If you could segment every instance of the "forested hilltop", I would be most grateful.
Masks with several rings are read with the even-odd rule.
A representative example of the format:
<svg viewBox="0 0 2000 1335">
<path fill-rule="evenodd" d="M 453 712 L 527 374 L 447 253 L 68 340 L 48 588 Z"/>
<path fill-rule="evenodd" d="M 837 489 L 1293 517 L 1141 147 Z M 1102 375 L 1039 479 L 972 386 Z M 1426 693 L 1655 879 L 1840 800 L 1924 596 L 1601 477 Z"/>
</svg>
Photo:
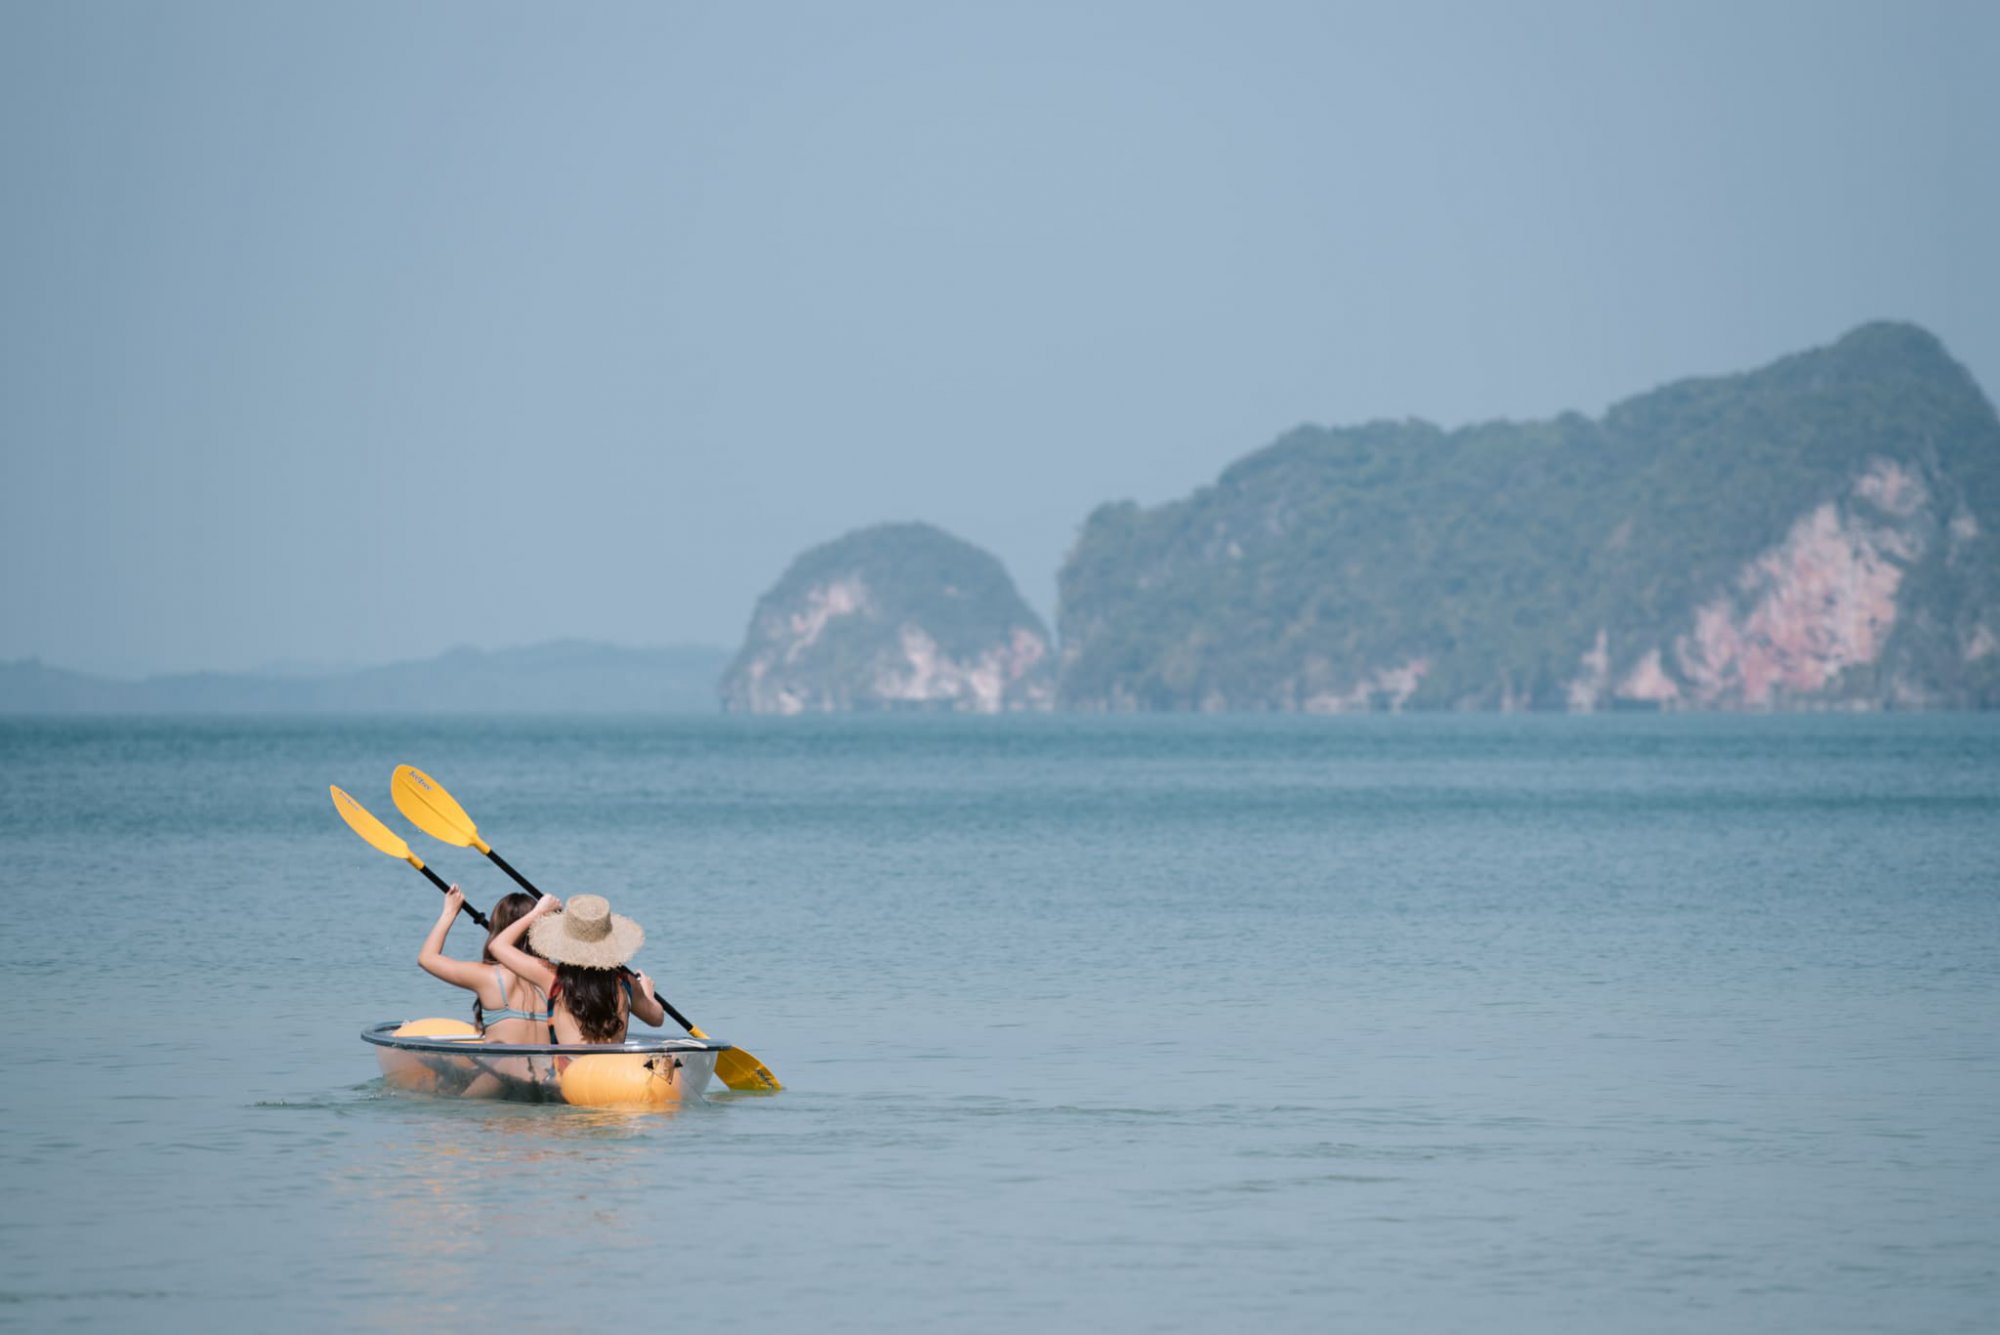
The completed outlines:
<svg viewBox="0 0 2000 1335">
<path fill-rule="evenodd" d="M 720 684 L 722 705 L 731 712 L 776 713 L 900 710 L 994 713 L 1049 709 L 1054 698 L 1053 656 L 1047 632 L 995 556 L 928 524 L 899 523 L 860 529 L 802 553 L 759 601 L 743 645 Z"/>
<path fill-rule="evenodd" d="M 1881 322 L 1747 374 L 1682 381 L 1618 404 L 1597 421 L 1572 413 L 1547 422 L 1494 422 L 1448 432 L 1419 421 L 1297 430 L 1227 469 L 1215 485 L 1160 508 L 1107 504 L 1091 515 L 1060 575 L 1060 703 L 1073 709 L 1339 710 L 1381 708 L 1866 708 L 2000 705 L 2000 422 L 1976 384 L 1927 331 Z"/>
</svg>

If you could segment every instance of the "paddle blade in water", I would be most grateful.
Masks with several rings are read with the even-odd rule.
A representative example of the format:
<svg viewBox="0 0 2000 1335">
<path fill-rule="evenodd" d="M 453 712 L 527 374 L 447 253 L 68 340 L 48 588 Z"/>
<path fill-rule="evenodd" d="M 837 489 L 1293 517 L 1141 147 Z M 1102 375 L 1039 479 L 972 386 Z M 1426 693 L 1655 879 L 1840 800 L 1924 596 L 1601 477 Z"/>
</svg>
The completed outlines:
<svg viewBox="0 0 2000 1335">
<path fill-rule="evenodd" d="M 775 1092 L 783 1088 L 773 1073 L 752 1055 L 741 1049 L 733 1048 L 719 1054 L 714 1074 L 731 1090 Z"/>
<path fill-rule="evenodd" d="M 396 835 L 338 786 L 329 786 L 332 798 L 338 812 L 350 827 L 374 848 L 393 857 L 408 861 L 414 860 L 406 841 Z"/>
<path fill-rule="evenodd" d="M 732 1047 L 718 1056 L 715 1073 L 730 1089 L 741 1091 L 775 1092 L 784 1088 L 773 1073 L 749 1052 Z M 663 999 L 662 1004 L 669 1017 L 682 1026 L 695 1038 L 708 1038 L 707 1034 Z"/>
<path fill-rule="evenodd" d="M 424 832 L 441 841 L 458 846 L 473 846 L 483 853 L 490 851 L 488 845 L 479 837 L 476 825 L 449 793 L 427 775 L 411 766 L 403 765 L 395 769 L 392 780 L 392 796 L 395 804 L 405 817 Z"/>
</svg>

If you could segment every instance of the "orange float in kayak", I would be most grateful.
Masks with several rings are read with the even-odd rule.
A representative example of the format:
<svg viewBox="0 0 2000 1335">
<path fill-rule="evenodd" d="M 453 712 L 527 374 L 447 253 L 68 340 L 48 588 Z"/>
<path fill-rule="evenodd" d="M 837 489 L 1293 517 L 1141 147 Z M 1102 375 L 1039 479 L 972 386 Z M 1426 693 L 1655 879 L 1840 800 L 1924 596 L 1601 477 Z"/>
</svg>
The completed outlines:
<svg viewBox="0 0 2000 1335">
<path fill-rule="evenodd" d="M 380 1063 L 385 1082 L 398 1091 L 429 1094 L 441 1093 L 439 1072 L 414 1054 L 385 1048 L 380 1054 Z M 406 1022 L 395 1029 L 394 1037 L 425 1037 L 461 1042 L 478 1040 L 479 1030 L 464 1020 L 441 1018 L 427 1018 Z"/>
<path fill-rule="evenodd" d="M 574 1057 L 557 1077 L 564 1100 L 572 1105 L 602 1108 L 662 1108 L 680 1104 L 687 1095 L 689 1069 L 682 1053 L 598 1053 Z"/>
<path fill-rule="evenodd" d="M 669 1109 L 700 1098 L 713 1077 L 716 1061 L 732 1045 L 710 1038 L 667 1038 L 587 1045 L 487 1043 L 469 1023 L 448 1018 L 374 1024 L 361 1037 L 376 1047 L 385 1083 L 398 1091 L 457 1097 L 564 1103 L 593 1108 Z"/>
<path fill-rule="evenodd" d="M 475 1039 L 480 1037 L 480 1030 L 469 1022 L 457 1019 L 441 1018 L 427 1018 L 405 1022 L 394 1030 L 394 1037 L 441 1037 Z"/>
</svg>

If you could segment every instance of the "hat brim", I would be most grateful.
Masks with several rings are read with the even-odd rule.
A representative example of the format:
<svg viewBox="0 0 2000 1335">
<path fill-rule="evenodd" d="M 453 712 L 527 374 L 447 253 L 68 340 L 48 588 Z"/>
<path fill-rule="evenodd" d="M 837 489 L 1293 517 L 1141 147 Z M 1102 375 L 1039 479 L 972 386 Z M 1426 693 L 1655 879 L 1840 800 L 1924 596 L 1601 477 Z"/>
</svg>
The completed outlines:
<svg viewBox="0 0 2000 1335">
<path fill-rule="evenodd" d="M 587 968 L 616 968 L 630 960 L 644 944 L 645 930 L 632 919 L 616 913 L 610 915 L 611 930 L 603 937 L 595 940 L 580 939 L 568 933 L 563 913 L 557 912 L 537 920 L 530 928 L 529 939 L 537 954 L 549 962 Z"/>
</svg>

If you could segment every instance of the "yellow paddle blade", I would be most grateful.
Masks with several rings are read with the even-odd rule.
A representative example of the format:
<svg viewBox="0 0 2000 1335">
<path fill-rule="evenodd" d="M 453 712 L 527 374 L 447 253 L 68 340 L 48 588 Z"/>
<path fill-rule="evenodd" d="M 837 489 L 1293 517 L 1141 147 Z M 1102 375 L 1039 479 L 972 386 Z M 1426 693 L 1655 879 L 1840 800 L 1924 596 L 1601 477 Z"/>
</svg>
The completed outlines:
<svg viewBox="0 0 2000 1335">
<path fill-rule="evenodd" d="M 490 852 L 490 847 L 480 838 L 475 824 L 451 795 L 427 775 L 411 766 L 403 765 L 396 768 L 392 778 L 392 797 L 397 808 L 417 827 L 433 837 L 456 846 L 471 846 L 483 853 Z"/>
<path fill-rule="evenodd" d="M 739 1048 L 733 1048 L 718 1055 L 715 1074 L 732 1090 L 774 1092 L 783 1088 L 773 1073 L 751 1054 Z"/>
<path fill-rule="evenodd" d="M 396 835 L 338 786 L 330 786 L 330 792 L 336 809 L 349 826 L 368 843 L 379 851 L 402 860 L 416 862 L 405 840 Z"/>
<path fill-rule="evenodd" d="M 719 1054 L 715 1070 L 716 1074 L 729 1088 L 740 1091 L 776 1092 L 784 1088 L 773 1073 L 760 1061 L 746 1051 L 733 1047 Z M 683 1024 L 692 1037 L 706 1039 L 708 1034 L 669 1008 L 671 1017 Z"/>
</svg>

